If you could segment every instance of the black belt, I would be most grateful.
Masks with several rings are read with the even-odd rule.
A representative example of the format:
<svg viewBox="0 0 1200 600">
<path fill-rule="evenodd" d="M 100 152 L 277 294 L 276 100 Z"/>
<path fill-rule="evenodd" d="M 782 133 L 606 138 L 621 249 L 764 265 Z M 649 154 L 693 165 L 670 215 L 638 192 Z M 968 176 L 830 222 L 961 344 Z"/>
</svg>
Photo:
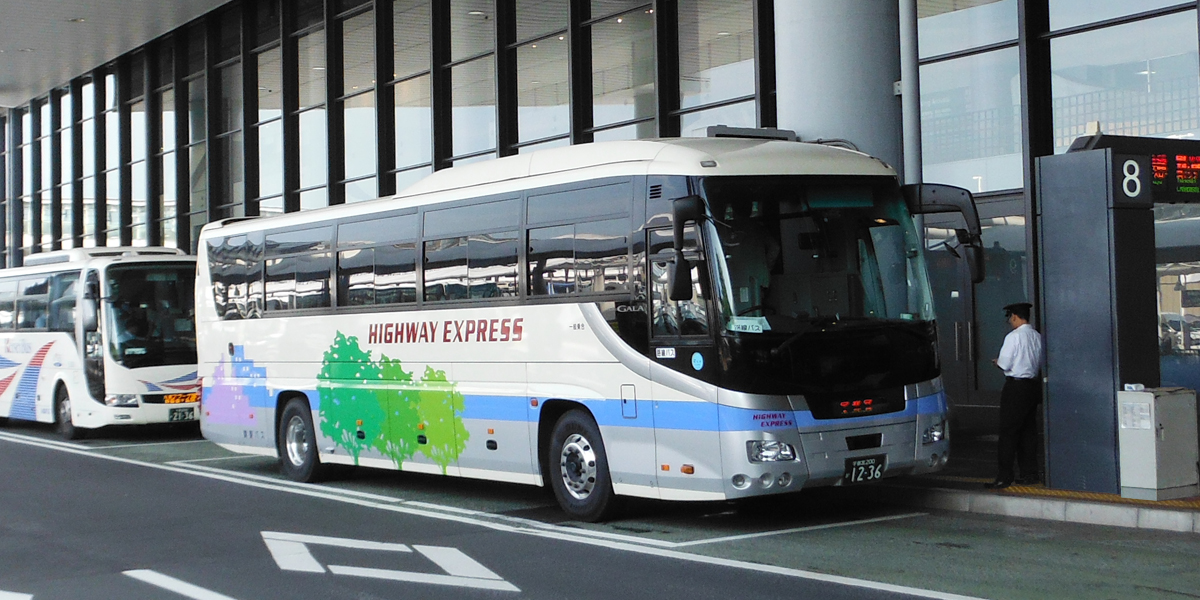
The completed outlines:
<svg viewBox="0 0 1200 600">
<path fill-rule="evenodd" d="M 1006 380 L 1025 381 L 1033 381 L 1037 379 L 1036 377 L 1026 378 L 1021 378 L 1010 376 L 1006 376 L 1005 378 Z"/>
</svg>

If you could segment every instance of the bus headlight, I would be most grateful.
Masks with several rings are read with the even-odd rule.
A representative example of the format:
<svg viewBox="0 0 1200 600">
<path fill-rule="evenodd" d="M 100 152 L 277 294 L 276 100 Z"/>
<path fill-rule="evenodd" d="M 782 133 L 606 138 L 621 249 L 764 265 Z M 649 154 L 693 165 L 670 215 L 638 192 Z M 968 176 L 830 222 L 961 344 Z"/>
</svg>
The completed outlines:
<svg viewBox="0 0 1200 600">
<path fill-rule="evenodd" d="M 792 445 L 776 440 L 753 440 L 747 442 L 748 459 L 752 462 L 768 462 L 791 461 L 796 459 L 796 452 Z"/>
<path fill-rule="evenodd" d="M 105 396 L 105 404 L 114 407 L 137 407 L 139 403 L 138 395 L 130 394 L 109 394 Z"/>
<path fill-rule="evenodd" d="M 922 433 L 921 440 L 923 444 L 927 445 L 939 442 L 946 438 L 946 421 L 940 421 L 926 428 Z"/>
</svg>

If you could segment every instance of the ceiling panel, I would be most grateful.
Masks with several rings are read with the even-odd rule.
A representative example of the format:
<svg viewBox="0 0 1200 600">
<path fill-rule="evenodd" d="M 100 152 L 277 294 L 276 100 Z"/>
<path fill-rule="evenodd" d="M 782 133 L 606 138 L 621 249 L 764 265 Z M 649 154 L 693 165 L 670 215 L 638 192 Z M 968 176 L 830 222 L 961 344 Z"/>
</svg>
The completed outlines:
<svg viewBox="0 0 1200 600">
<path fill-rule="evenodd" d="M 0 0 L 0 106 L 10 107 L 25 104 L 32 98 L 67 83 L 70 79 L 105 63 L 224 4 L 229 0 L 55 0 L 51 2 L 31 2 L 27 0 Z"/>
</svg>

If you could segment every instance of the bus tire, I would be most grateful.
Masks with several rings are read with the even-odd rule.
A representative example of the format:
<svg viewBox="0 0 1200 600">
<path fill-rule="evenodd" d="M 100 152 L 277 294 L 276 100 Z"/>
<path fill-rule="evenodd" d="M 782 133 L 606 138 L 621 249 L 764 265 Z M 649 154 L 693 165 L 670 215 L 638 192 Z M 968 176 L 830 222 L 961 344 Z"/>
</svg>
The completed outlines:
<svg viewBox="0 0 1200 600">
<path fill-rule="evenodd" d="M 70 395 L 64 386 L 60 386 L 56 389 L 54 407 L 55 421 L 55 427 L 58 434 L 63 438 L 67 440 L 75 440 L 81 438 L 83 432 L 73 424 Z"/>
<path fill-rule="evenodd" d="M 316 443 L 315 432 L 310 408 L 305 400 L 294 398 L 286 403 L 281 417 L 277 434 L 282 472 L 288 478 L 295 481 L 309 483 L 319 481 L 322 469 Z"/>
<path fill-rule="evenodd" d="M 598 522 L 612 515 L 617 506 L 616 498 L 614 494 L 605 451 L 599 429 L 593 418 L 583 410 L 571 410 L 562 415 L 554 426 L 549 449 L 548 462 L 550 485 L 561 508 L 570 516 L 585 522 Z"/>
</svg>

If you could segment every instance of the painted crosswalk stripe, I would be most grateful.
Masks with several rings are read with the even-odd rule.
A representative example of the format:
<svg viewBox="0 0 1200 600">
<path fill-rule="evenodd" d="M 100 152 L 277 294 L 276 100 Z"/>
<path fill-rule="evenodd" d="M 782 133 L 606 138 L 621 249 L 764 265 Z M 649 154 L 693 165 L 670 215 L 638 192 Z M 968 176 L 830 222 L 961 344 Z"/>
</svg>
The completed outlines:
<svg viewBox="0 0 1200 600">
<path fill-rule="evenodd" d="M 151 570 L 128 570 L 122 574 L 166 590 L 171 591 L 194 600 L 237 600 L 230 597 Z"/>
</svg>

